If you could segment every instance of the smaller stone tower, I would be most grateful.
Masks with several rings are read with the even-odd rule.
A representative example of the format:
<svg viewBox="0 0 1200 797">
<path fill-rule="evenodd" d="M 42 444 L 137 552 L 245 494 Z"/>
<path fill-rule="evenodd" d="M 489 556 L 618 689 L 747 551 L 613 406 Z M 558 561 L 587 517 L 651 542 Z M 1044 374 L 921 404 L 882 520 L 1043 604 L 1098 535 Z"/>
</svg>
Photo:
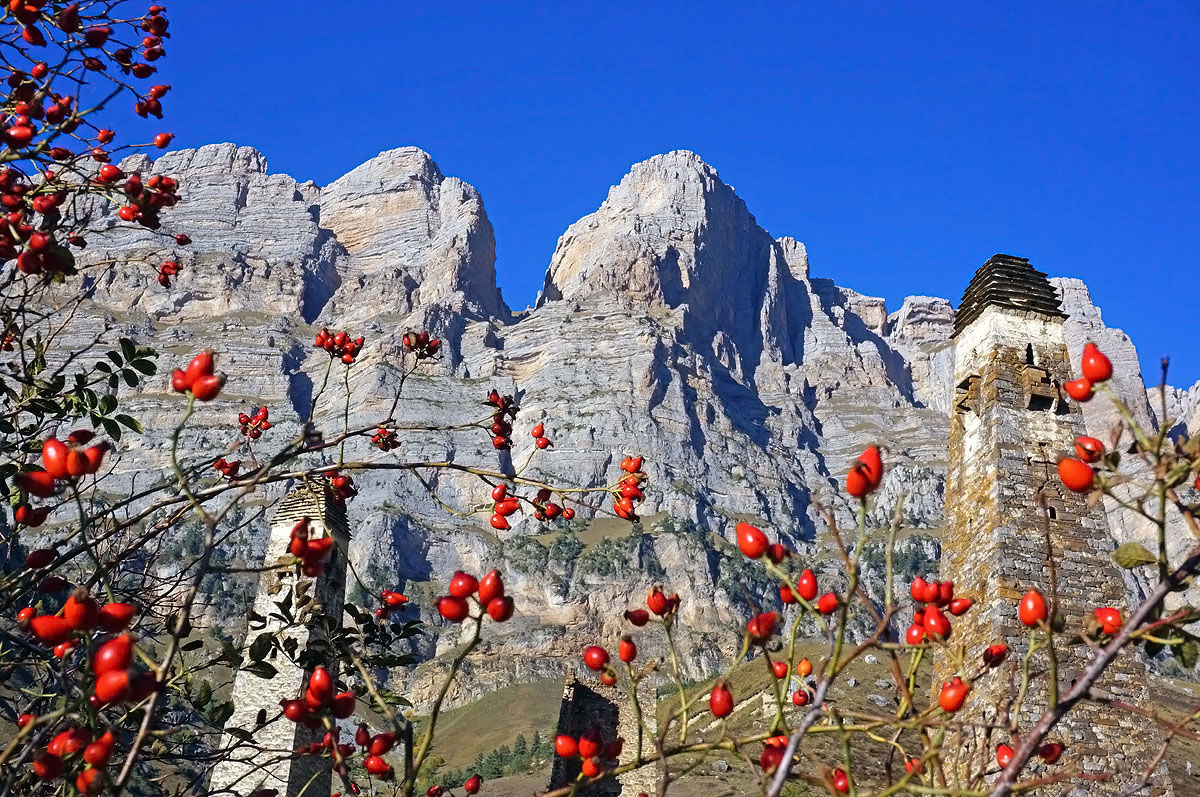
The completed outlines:
<svg viewBox="0 0 1200 797">
<path fill-rule="evenodd" d="M 942 576 L 955 580 L 958 593 L 976 598 L 975 608 L 955 621 L 954 643 L 964 644 L 967 662 L 978 662 L 985 646 L 1004 641 L 1017 656 L 1026 651 L 1030 634 L 1017 619 L 1018 600 L 1029 588 L 1051 595 L 1051 558 L 1055 566 L 1059 608 L 1069 628 L 1080 629 L 1095 607 L 1127 605 L 1122 576 L 1110 559 L 1114 544 L 1101 507 L 1089 507 L 1086 497 L 1065 490 L 1057 477 L 1057 460 L 1069 452 L 1084 428 L 1078 406 L 1064 395 L 1060 385 L 1073 378 L 1063 337 L 1064 314 L 1053 286 L 1023 258 L 996 254 L 978 270 L 964 293 L 954 324 L 956 394 L 951 411 Z M 1064 764 L 1109 779 L 1083 783 L 1086 794 L 1115 794 L 1140 774 L 1163 740 L 1159 727 L 1144 717 L 1097 702 L 1083 702 L 1056 727 L 1051 737 L 1067 746 Z M 1097 686 L 1118 700 L 1145 706 L 1148 693 L 1143 665 L 1131 651 L 1115 662 Z M 999 729 L 974 728 L 966 738 L 952 742 L 961 773 L 977 772 L 992 762 L 996 744 L 1012 741 Z M 979 708 L 1011 697 L 1009 680 L 996 672 L 977 681 L 971 704 Z M 1059 657 L 1060 690 L 1065 690 L 1090 658 L 1085 647 L 1075 646 Z M 1019 728 L 1028 728 L 1047 705 L 1044 687 L 1034 687 L 1017 714 Z M 1160 767 L 1144 794 L 1163 795 L 1172 793 L 1165 767 Z M 999 727 L 1004 723 L 993 709 L 984 710 Z M 1030 776 L 1052 774 L 1035 763 Z M 1051 793 L 1068 792 L 1060 782 Z"/>
<path fill-rule="evenodd" d="M 322 635 L 322 623 L 341 624 L 346 574 L 345 554 L 350 535 L 344 506 L 321 480 L 301 485 L 283 497 L 271 523 L 264 565 L 271 566 L 287 555 L 293 526 L 303 518 L 308 517 L 311 537 L 332 536 L 336 540 L 323 574 L 315 580 L 303 577 L 297 567 L 269 569 L 262 573 L 253 611 L 268 620 L 265 628 L 248 630 L 247 643 L 264 634 L 278 634 L 281 642 L 302 651 Z M 214 789 L 229 789 L 244 796 L 260 788 L 273 788 L 290 797 L 329 795 L 332 779 L 327 759 L 311 756 L 292 759 L 291 754 L 300 746 L 320 739 L 323 734 L 283 719 L 255 731 L 257 713 L 265 709 L 268 718 L 278 713 L 280 700 L 302 697 L 307 674 L 274 649 L 266 661 L 278 671 L 272 679 L 263 679 L 244 669 L 237 671 L 231 696 L 236 709 L 224 727 L 253 732 L 254 748 L 242 747 L 215 767 L 209 784 Z M 278 604 L 290 596 L 293 616 L 306 618 L 300 623 L 285 630 Z M 240 742 L 236 735 L 226 732 L 221 745 L 226 749 Z M 302 595 L 312 596 L 311 603 L 298 607 Z"/>
<path fill-rule="evenodd" d="M 619 737 L 625 741 L 619 763 L 626 764 L 636 760 L 638 732 L 637 721 L 627 696 L 614 687 L 579 682 L 571 669 L 565 681 L 556 733 L 577 737 L 593 726 L 602 730 L 606 741 Z M 602 782 L 586 790 L 584 794 L 611 797 L 635 795 L 640 792 L 655 793 L 657 768 L 650 764 L 617 777 L 616 781 Z M 639 694 L 643 725 L 642 756 L 654 751 L 653 737 L 657 729 L 653 687 L 644 680 Z M 568 759 L 555 755 L 549 788 L 553 790 L 573 783 L 580 774 L 581 763 L 578 758 Z"/>
</svg>

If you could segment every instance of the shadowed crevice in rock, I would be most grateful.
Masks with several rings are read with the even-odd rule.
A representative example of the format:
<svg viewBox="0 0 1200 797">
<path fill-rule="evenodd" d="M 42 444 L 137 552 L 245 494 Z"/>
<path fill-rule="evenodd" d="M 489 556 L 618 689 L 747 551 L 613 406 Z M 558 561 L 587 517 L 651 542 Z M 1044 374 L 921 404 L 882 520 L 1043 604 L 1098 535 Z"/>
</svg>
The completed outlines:
<svg viewBox="0 0 1200 797">
<path fill-rule="evenodd" d="M 320 316 L 326 305 L 335 294 L 341 285 L 341 279 L 337 267 L 338 258 L 345 255 L 345 250 L 338 244 L 332 231 L 321 228 L 316 243 L 316 255 L 310 262 L 306 270 L 302 303 L 302 318 L 307 323 L 313 323 Z"/>
<path fill-rule="evenodd" d="M 281 365 L 288 382 L 287 394 L 291 408 L 299 419 L 303 419 L 307 417 L 311 407 L 314 387 L 311 376 L 300 368 L 309 352 L 300 344 L 296 342 L 284 352 Z"/>
</svg>

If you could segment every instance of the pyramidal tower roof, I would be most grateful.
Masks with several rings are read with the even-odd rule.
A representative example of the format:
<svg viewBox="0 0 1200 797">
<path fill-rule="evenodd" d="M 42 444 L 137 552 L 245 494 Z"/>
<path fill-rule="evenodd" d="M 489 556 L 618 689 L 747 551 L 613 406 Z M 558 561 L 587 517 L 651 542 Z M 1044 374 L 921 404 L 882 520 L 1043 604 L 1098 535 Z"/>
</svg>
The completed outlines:
<svg viewBox="0 0 1200 797">
<path fill-rule="evenodd" d="M 306 482 L 289 492 L 280 503 L 272 521 L 273 525 L 284 525 L 297 522 L 303 517 L 320 521 L 330 533 L 336 531 L 345 536 L 349 537 L 349 527 L 344 505 L 338 502 L 327 485 L 313 482 Z"/>
<path fill-rule="evenodd" d="M 977 271 L 965 291 L 954 318 L 954 335 L 956 336 L 990 306 L 994 306 L 1059 318 L 1065 318 L 1057 292 L 1049 282 L 1046 274 L 1035 269 L 1026 258 L 997 253 L 987 260 Z"/>
</svg>

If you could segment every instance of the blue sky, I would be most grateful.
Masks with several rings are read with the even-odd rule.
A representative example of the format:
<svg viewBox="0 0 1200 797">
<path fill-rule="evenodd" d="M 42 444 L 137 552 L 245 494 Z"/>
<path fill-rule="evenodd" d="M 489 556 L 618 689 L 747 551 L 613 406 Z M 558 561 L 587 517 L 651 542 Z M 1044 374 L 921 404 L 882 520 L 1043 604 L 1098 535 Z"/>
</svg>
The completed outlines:
<svg viewBox="0 0 1200 797">
<path fill-rule="evenodd" d="M 1127 330 L 1138 344 L 1148 381 L 1156 381 L 1160 356 L 1171 354 L 1174 384 L 1200 380 L 1200 154 L 1200 13 L 1183 2 L 1058 4 L 743 3 L 545 4 L 254 2 L 169 2 L 173 35 L 161 67 L 173 86 L 166 117 L 181 147 L 228 140 L 258 147 L 276 170 L 324 184 L 384 149 L 413 144 L 429 151 L 444 171 L 478 187 L 496 230 L 499 280 L 510 306 L 532 304 L 558 237 L 570 223 L 595 209 L 632 163 L 669 149 L 691 148 L 716 167 L 773 236 L 792 235 L 808 244 L 812 272 L 897 305 L 907 293 L 959 297 L 974 270 L 996 250 L 1026 256 L 1046 272 L 1085 278 L 1108 323 Z"/>
</svg>

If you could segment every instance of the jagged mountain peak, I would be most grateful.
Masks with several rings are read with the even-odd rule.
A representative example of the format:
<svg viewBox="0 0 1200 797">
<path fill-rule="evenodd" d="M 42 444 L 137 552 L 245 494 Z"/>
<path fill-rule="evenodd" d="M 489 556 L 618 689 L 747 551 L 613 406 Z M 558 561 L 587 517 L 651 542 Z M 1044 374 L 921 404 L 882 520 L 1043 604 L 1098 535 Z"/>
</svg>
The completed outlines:
<svg viewBox="0 0 1200 797">
<path fill-rule="evenodd" d="M 383 314 L 408 315 L 418 307 L 441 307 L 476 318 L 506 318 L 511 314 L 496 285 L 494 233 L 478 190 L 458 178 L 446 177 L 428 153 L 416 147 L 402 147 L 380 153 L 322 189 L 319 198 L 320 224 L 331 232 L 350 255 L 349 266 L 343 275 L 343 288 L 328 310 L 331 317 L 344 318 Z"/>
<path fill-rule="evenodd" d="M 247 175 L 268 173 L 268 165 L 266 157 L 254 147 L 242 146 L 229 142 L 205 145 L 195 149 L 183 149 L 164 153 L 154 163 L 154 171 L 167 174 L 178 173 L 198 174 L 217 173 L 227 173 Z"/>
<path fill-rule="evenodd" d="M 614 297 L 638 307 L 687 305 L 692 315 L 709 316 L 715 327 L 732 333 L 735 327 L 755 326 L 775 243 L 756 221 L 733 189 L 720 180 L 717 171 L 693 152 L 679 150 L 655 156 L 637 164 L 610 190 L 598 210 L 570 226 L 559 240 L 547 272 L 540 304 L 565 299 L 586 301 L 594 297 Z"/>
<path fill-rule="evenodd" d="M 417 179 L 430 184 L 440 184 L 445 178 L 437 164 L 429 153 L 415 146 L 406 146 L 383 151 L 341 176 L 325 187 L 324 192 L 331 194 L 360 191 L 375 184 L 402 184 L 408 180 Z"/>
</svg>

